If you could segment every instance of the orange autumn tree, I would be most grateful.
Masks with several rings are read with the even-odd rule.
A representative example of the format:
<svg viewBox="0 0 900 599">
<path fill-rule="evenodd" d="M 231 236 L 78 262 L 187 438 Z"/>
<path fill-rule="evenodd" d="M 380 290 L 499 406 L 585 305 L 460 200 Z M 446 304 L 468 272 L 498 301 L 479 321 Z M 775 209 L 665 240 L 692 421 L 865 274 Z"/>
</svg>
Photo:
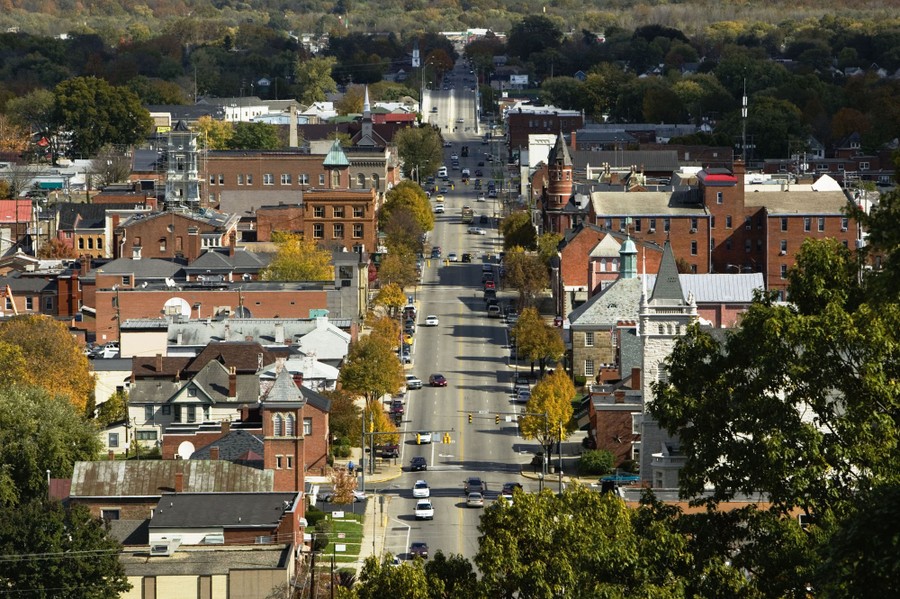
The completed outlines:
<svg viewBox="0 0 900 599">
<path fill-rule="evenodd" d="M 45 389 L 52 394 L 63 396 L 78 409 L 83 412 L 94 389 L 95 381 L 87 358 L 83 353 L 80 345 L 71 334 L 65 324 L 46 315 L 18 315 L 0 324 L 0 371 L 9 374 L 3 378 L 4 383 Z"/>
</svg>

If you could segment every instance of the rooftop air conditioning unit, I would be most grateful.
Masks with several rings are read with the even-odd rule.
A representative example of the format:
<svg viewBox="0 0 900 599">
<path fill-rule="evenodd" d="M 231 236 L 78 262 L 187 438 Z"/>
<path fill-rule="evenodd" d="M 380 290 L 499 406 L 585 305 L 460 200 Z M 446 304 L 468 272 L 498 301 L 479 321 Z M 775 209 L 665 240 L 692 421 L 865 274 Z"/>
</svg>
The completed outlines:
<svg viewBox="0 0 900 599">
<path fill-rule="evenodd" d="M 171 556 L 180 545 L 182 541 L 179 539 L 163 539 L 150 545 L 150 555 L 154 557 L 164 557 Z"/>
<path fill-rule="evenodd" d="M 648 231 L 648 233 L 655 233 L 655 228 L 649 228 Z"/>
</svg>

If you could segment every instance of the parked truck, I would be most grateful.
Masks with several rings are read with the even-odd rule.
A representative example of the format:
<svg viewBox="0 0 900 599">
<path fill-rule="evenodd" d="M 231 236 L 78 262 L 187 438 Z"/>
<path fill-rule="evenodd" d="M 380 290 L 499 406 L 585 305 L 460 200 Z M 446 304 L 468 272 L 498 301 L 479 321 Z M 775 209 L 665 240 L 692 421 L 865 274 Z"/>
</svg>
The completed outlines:
<svg viewBox="0 0 900 599">
<path fill-rule="evenodd" d="M 471 224 L 474 220 L 474 210 L 468 206 L 464 206 L 462 209 L 462 224 Z"/>
</svg>

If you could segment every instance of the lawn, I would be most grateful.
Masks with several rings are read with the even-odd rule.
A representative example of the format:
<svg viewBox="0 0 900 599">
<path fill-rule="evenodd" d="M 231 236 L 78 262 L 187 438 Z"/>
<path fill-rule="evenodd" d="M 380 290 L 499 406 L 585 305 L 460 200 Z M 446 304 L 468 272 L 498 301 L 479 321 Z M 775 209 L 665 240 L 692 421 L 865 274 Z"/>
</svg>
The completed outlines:
<svg viewBox="0 0 900 599">
<path fill-rule="evenodd" d="M 345 512 L 344 518 L 336 518 L 330 519 L 333 528 L 329 534 L 329 542 L 321 554 L 321 559 L 330 561 L 333 552 L 337 563 L 351 563 L 357 561 L 360 551 L 363 537 L 364 515 Z M 345 544 L 346 552 L 335 552 L 335 544 Z"/>
</svg>

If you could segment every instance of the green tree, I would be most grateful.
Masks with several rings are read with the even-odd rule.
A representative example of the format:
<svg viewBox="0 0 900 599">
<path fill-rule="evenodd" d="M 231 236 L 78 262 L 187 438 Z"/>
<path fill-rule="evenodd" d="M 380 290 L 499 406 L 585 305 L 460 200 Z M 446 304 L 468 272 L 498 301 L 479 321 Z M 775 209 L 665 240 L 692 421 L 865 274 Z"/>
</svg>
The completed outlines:
<svg viewBox="0 0 900 599">
<path fill-rule="evenodd" d="M 478 580 L 471 562 L 458 553 L 447 556 L 441 551 L 437 551 L 431 559 L 425 563 L 425 571 L 428 582 L 429 596 L 434 599 L 476 599 L 480 598 Z"/>
<path fill-rule="evenodd" d="M 361 338 L 352 344 L 345 363 L 340 372 L 338 380 L 342 389 L 365 397 L 368 406 L 377 406 L 380 398 L 386 394 L 395 394 L 399 391 L 405 380 L 402 366 L 397 355 L 392 350 L 392 345 L 389 341 L 378 336 L 369 335 Z"/>
<path fill-rule="evenodd" d="M 526 253 L 519 248 L 515 248 L 507 254 L 505 261 L 506 267 L 505 284 L 517 290 L 519 294 L 519 307 L 524 307 L 533 301 L 536 294 L 546 288 L 548 281 L 548 275 L 546 266 L 537 255 Z"/>
<path fill-rule="evenodd" d="M 104 402 L 96 409 L 96 420 L 98 428 L 103 428 L 111 424 L 127 420 L 128 414 L 127 408 L 128 396 L 128 392 L 124 390 L 117 390 Z"/>
<path fill-rule="evenodd" d="M 429 125 L 423 125 L 419 127 L 407 127 L 397 131 L 394 137 L 394 141 L 397 145 L 398 153 L 403 163 L 403 171 L 405 176 L 415 179 L 422 180 L 435 174 L 441 165 L 443 160 L 442 139 L 438 130 Z"/>
<path fill-rule="evenodd" d="M 323 393 L 331 402 L 331 409 L 329 413 L 329 427 L 335 437 L 348 439 L 355 445 L 361 437 L 362 427 L 361 423 L 362 409 L 355 402 L 355 396 L 346 389 L 336 389 Z"/>
<path fill-rule="evenodd" d="M 13 487 L 0 489 L 0 496 L 15 502 L 25 502 L 31 499 L 45 497 L 47 492 L 47 472 L 58 478 L 71 477 L 75 461 L 96 459 L 100 448 L 96 428 L 84 418 L 83 413 L 63 397 L 38 388 L 8 387 L 0 390 L 0 466 L 5 477 L 0 477 L 0 484 L 11 484 Z M 0 512 L 11 511 L 0 508 Z"/>
<path fill-rule="evenodd" d="M 383 285 L 398 285 L 402 290 L 416 282 L 415 261 L 415 257 L 412 251 L 405 246 L 394 246 L 391 250 L 382 260 L 378 270 L 378 280 Z"/>
<path fill-rule="evenodd" d="M 260 274 L 260 279 L 266 281 L 318 281 L 333 280 L 334 274 L 331 253 L 319 247 L 315 241 L 304 239 L 302 235 L 276 231 L 271 236 L 277 247 L 276 255 L 269 264 Z"/>
<path fill-rule="evenodd" d="M 52 164 L 56 164 L 59 156 L 58 138 L 59 124 L 56 115 L 56 104 L 53 92 L 43 89 L 38 89 L 20 97 L 10 99 L 6 104 L 6 111 L 10 116 L 14 123 L 33 131 L 40 135 L 47 141 Z"/>
<path fill-rule="evenodd" d="M 61 82 L 54 90 L 55 111 L 54 117 L 59 127 L 70 132 L 72 155 L 93 156 L 104 144 L 131 145 L 142 140 L 150 133 L 153 123 L 147 110 L 142 106 L 139 98 L 128 88 L 112 86 L 104 80 L 94 77 L 77 77 Z"/>
<path fill-rule="evenodd" d="M 17 347 L 20 352 L 10 351 L 0 353 L 0 359 L 6 358 L 10 359 L 8 372 L 17 373 L 19 385 L 39 387 L 50 393 L 65 397 L 79 412 L 83 414 L 89 396 L 94 390 L 95 380 L 88 361 L 82 350 L 81 344 L 71 335 L 65 323 L 43 315 L 19 315 L 0 323 L 0 346 L 7 345 Z M 0 362 L 0 370 L 7 371 L 7 365 Z M 20 370 L 23 362 L 25 371 Z"/>
<path fill-rule="evenodd" d="M 326 100 L 326 94 L 337 91 L 337 85 L 332 76 L 332 71 L 337 63 L 337 59 L 333 57 L 314 57 L 298 61 L 295 70 L 295 76 L 297 83 L 302 91 L 300 99 L 305 105 Z"/>
<path fill-rule="evenodd" d="M 407 180 L 398 184 L 386 193 L 386 198 L 379 214 L 380 221 L 383 227 L 389 222 L 394 212 L 405 212 L 411 214 L 415 219 L 422 231 L 431 231 L 434 227 L 434 216 L 426 194 L 419 185 L 412 181 Z"/>
<path fill-rule="evenodd" d="M 563 33 L 559 26 L 549 17 L 542 15 L 529 15 L 513 25 L 510 30 L 507 42 L 507 49 L 508 53 L 521 59 L 526 62 L 533 53 L 538 53 L 550 49 L 555 49 L 560 46 L 563 38 Z"/>
<path fill-rule="evenodd" d="M 33 499 L 13 509 L 0 509 L 0 553 L 8 557 L 0 562 L 0 585 L 7 590 L 25 592 L 32 597 L 82 597 L 94 599 L 115 599 L 131 588 L 118 556 L 122 546 L 109 536 L 107 527 L 103 521 L 93 518 L 86 507 L 77 505 L 65 508 L 56 500 Z"/>
<path fill-rule="evenodd" d="M 408 261 L 407 266 L 412 270 L 415 254 L 421 253 L 423 248 L 423 236 L 425 232 L 416 216 L 413 212 L 405 210 L 393 210 L 383 224 L 382 229 L 386 237 L 385 244 L 389 253 L 400 254 Z M 408 256 L 405 254 L 413 254 Z"/>
<path fill-rule="evenodd" d="M 227 138 L 226 145 L 230 149 L 273 150 L 281 147 L 281 143 L 278 137 L 276 126 L 267 123 L 257 122 L 238 122 L 233 125 L 231 136 Z"/>
<path fill-rule="evenodd" d="M 392 566 L 389 555 L 380 559 L 376 555 L 366 558 L 355 589 L 357 599 L 378 599 L 393 598 L 414 599 L 430 599 L 429 591 L 425 572 L 421 560 L 403 563 L 399 566 Z"/>
<path fill-rule="evenodd" d="M 535 228 L 531 220 L 531 215 L 526 211 L 516 211 L 503 219 L 500 224 L 500 231 L 504 238 L 504 249 L 509 250 L 515 247 L 523 248 L 526 250 L 533 250 L 537 248 L 537 236 Z"/>
</svg>

